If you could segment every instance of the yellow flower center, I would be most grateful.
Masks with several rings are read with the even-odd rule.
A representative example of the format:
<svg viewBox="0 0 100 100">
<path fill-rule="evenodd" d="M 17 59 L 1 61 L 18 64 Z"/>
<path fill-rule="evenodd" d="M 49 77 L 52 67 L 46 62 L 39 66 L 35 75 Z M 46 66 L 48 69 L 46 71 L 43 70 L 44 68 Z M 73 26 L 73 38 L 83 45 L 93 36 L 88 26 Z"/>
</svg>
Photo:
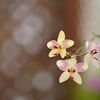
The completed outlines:
<svg viewBox="0 0 100 100">
<path fill-rule="evenodd" d="M 57 44 L 58 45 L 54 46 L 54 50 L 55 48 L 57 50 L 55 54 L 53 55 L 58 55 L 59 54 L 61 49 L 62 49 L 61 45 Z"/>
</svg>

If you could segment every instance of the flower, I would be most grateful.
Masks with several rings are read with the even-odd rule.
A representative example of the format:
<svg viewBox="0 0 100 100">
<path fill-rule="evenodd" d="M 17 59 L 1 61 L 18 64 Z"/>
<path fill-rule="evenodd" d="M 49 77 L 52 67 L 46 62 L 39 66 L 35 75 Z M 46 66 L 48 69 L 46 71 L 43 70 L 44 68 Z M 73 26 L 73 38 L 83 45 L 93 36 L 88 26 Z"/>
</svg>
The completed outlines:
<svg viewBox="0 0 100 100">
<path fill-rule="evenodd" d="M 81 63 L 77 63 L 77 60 L 73 58 L 65 60 L 58 60 L 56 63 L 59 69 L 63 71 L 64 71 L 61 75 L 59 79 L 60 84 L 61 83 L 69 79 L 73 79 L 76 83 L 81 84 L 82 84 L 82 80 L 81 77 L 78 72 L 83 72 L 87 70 L 88 66 L 87 64 L 83 63 L 79 62 Z"/>
<path fill-rule="evenodd" d="M 84 57 L 84 62 L 88 64 L 91 62 L 92 63 L 98 68 L 100 67 L 98 66 L 100 66 L 98 57 L 100 53 L 100 45 L 98 45 L 94 42 L 90 43 L 92 42 L 86 41 L 86 45 L 87 53 Z"/>
<path fill-rule="evenodd" d="M 59 31 L 61 32 L 59 33 L 57 41 L 56 40 L 52 40 L 47 43 L 47 47 L 52 50 L 50 51 L 49 56 L 50 57 L 54 57 L 59 54 L 60 54 L 63 59 L 65 57 L 67 53 L 66 49 L 74 45 L 74 41 L 69 39 L 65 39 L 65 33 L 63 31 Z"/>
</svg>

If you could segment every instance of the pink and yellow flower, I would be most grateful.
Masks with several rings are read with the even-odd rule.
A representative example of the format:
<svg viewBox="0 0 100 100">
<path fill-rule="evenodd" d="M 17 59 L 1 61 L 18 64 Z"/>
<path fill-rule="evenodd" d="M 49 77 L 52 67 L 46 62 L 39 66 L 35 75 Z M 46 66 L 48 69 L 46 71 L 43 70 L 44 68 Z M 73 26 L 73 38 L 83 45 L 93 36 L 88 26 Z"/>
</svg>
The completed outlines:
<svg viewBox="0 0 100 100">
<path fill-rule="evenodd" d="M 77 63 L 77 60 L 72 58 L 71 59 L 65 60 L 58 60 L 56 64 L 57 64 L 58 68 L 63 71 L 64 71 L 61 75 L 59 79 L 60 84 L 61 83 L 69 79 L 73 79 L 76 83 L 81 84 L 82 84 L 82 80 L 81 77 L 78 72 L 83 72 L 87 70 L 88 66 L 87 64 L 83 63 Z"/>
<path fill-rule="evenodd" d="M 100 45 L 95 44 L 97 43 L 92 42 L 92 43 L 88 41 L 86 43 L 86 48 L 88 53 L 85 55 L 84 60 L 85 63 L 89 64 L 90 62 L 94 64 L 98 69 L 100 65 L 99 62 L 98 56 L 100 56 Z"/>
<path fill-rule="evenodd" d="M 74 45 L 74 41 L 69 39 L 65 39 L 65 33 L 62 31 L 61 30 L 58 36 L 57 41 L 56 40 L 52 40 L 47 43 L 47 47 L 52 50 L 50 51 L 49 56 L 50 57 L 54 57 L 59 54 L 60 54 L 63 59 L 65 57 L 67 53 L 66 49 L 73 46 Z"/>
</svg>

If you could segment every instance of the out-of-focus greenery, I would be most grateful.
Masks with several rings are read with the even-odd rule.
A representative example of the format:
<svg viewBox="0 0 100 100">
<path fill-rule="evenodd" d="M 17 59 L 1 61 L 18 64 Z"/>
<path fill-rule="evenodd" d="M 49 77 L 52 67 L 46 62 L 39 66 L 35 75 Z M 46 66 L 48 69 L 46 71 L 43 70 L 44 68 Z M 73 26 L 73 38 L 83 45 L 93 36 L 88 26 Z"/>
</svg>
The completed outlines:
<svg viewBox="0 0 100 100">
<path fill-rule="evenodd" d="M 82 88 L 78 87 L 80 88 L 77 88 L 75 92 L 73 93 L 75 93 L 73 99 L 74 100 L 100 100 L 100 92 L 93 91 L 88 89 Z"/>
</svg>

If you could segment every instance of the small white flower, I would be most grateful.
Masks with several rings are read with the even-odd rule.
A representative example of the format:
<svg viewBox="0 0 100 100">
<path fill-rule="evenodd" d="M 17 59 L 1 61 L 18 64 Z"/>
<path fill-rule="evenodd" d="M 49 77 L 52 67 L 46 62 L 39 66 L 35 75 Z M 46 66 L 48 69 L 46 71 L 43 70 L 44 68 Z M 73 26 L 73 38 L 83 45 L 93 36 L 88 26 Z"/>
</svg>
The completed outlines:
<svg viewBox="0 0 100 100">
<path fill-rule="evenodd" d="M 57 41 L 56 40 L 52 40 L 47 43 L 47 47 L 52 50 L 50 51 L 49 56 L 50 57 L 54 57 L 59 54 L 60 54 L 63 59 L 66 55 L 67 54 L 66 49 L 73 46 L 74 45 L 74 41 L 69 39 L 65 39 L 65 33 L 63 31 L 59 31 L 61 32 L 59 33 Z"/>
<path fill-rule="evenodd" d="M 88 64 L 90 63 L 90 60 L 98 69 L 100 65 L 98 60 L 98 56 L 100 52 L 100 45 L 95 44 L 97 43 L 92 42 L 92 43 L 88 41 L 86 43 L 86 48 L 88 53 L 86 54 L 84 58 L 84 62 Z"/>
<path fill-rule="evenodd" d="M 69 79 L 69 78 L 73 79 L 76 83 L 81 84 L 82 84 L 82 80 L 81 77 L 78 72 L 83 72 L 87 70 L 88 66 L 87 64 L 83 63 L 77 63 L 77 60 L 72 58 L 73 59 L 63 60 L 58 60 L 57 62 L 57 66 L 58 66 L 60 70 L 64 71 L 61 75 L 59 79 L 60 84 L 61 83 Z"/>
</svg>

